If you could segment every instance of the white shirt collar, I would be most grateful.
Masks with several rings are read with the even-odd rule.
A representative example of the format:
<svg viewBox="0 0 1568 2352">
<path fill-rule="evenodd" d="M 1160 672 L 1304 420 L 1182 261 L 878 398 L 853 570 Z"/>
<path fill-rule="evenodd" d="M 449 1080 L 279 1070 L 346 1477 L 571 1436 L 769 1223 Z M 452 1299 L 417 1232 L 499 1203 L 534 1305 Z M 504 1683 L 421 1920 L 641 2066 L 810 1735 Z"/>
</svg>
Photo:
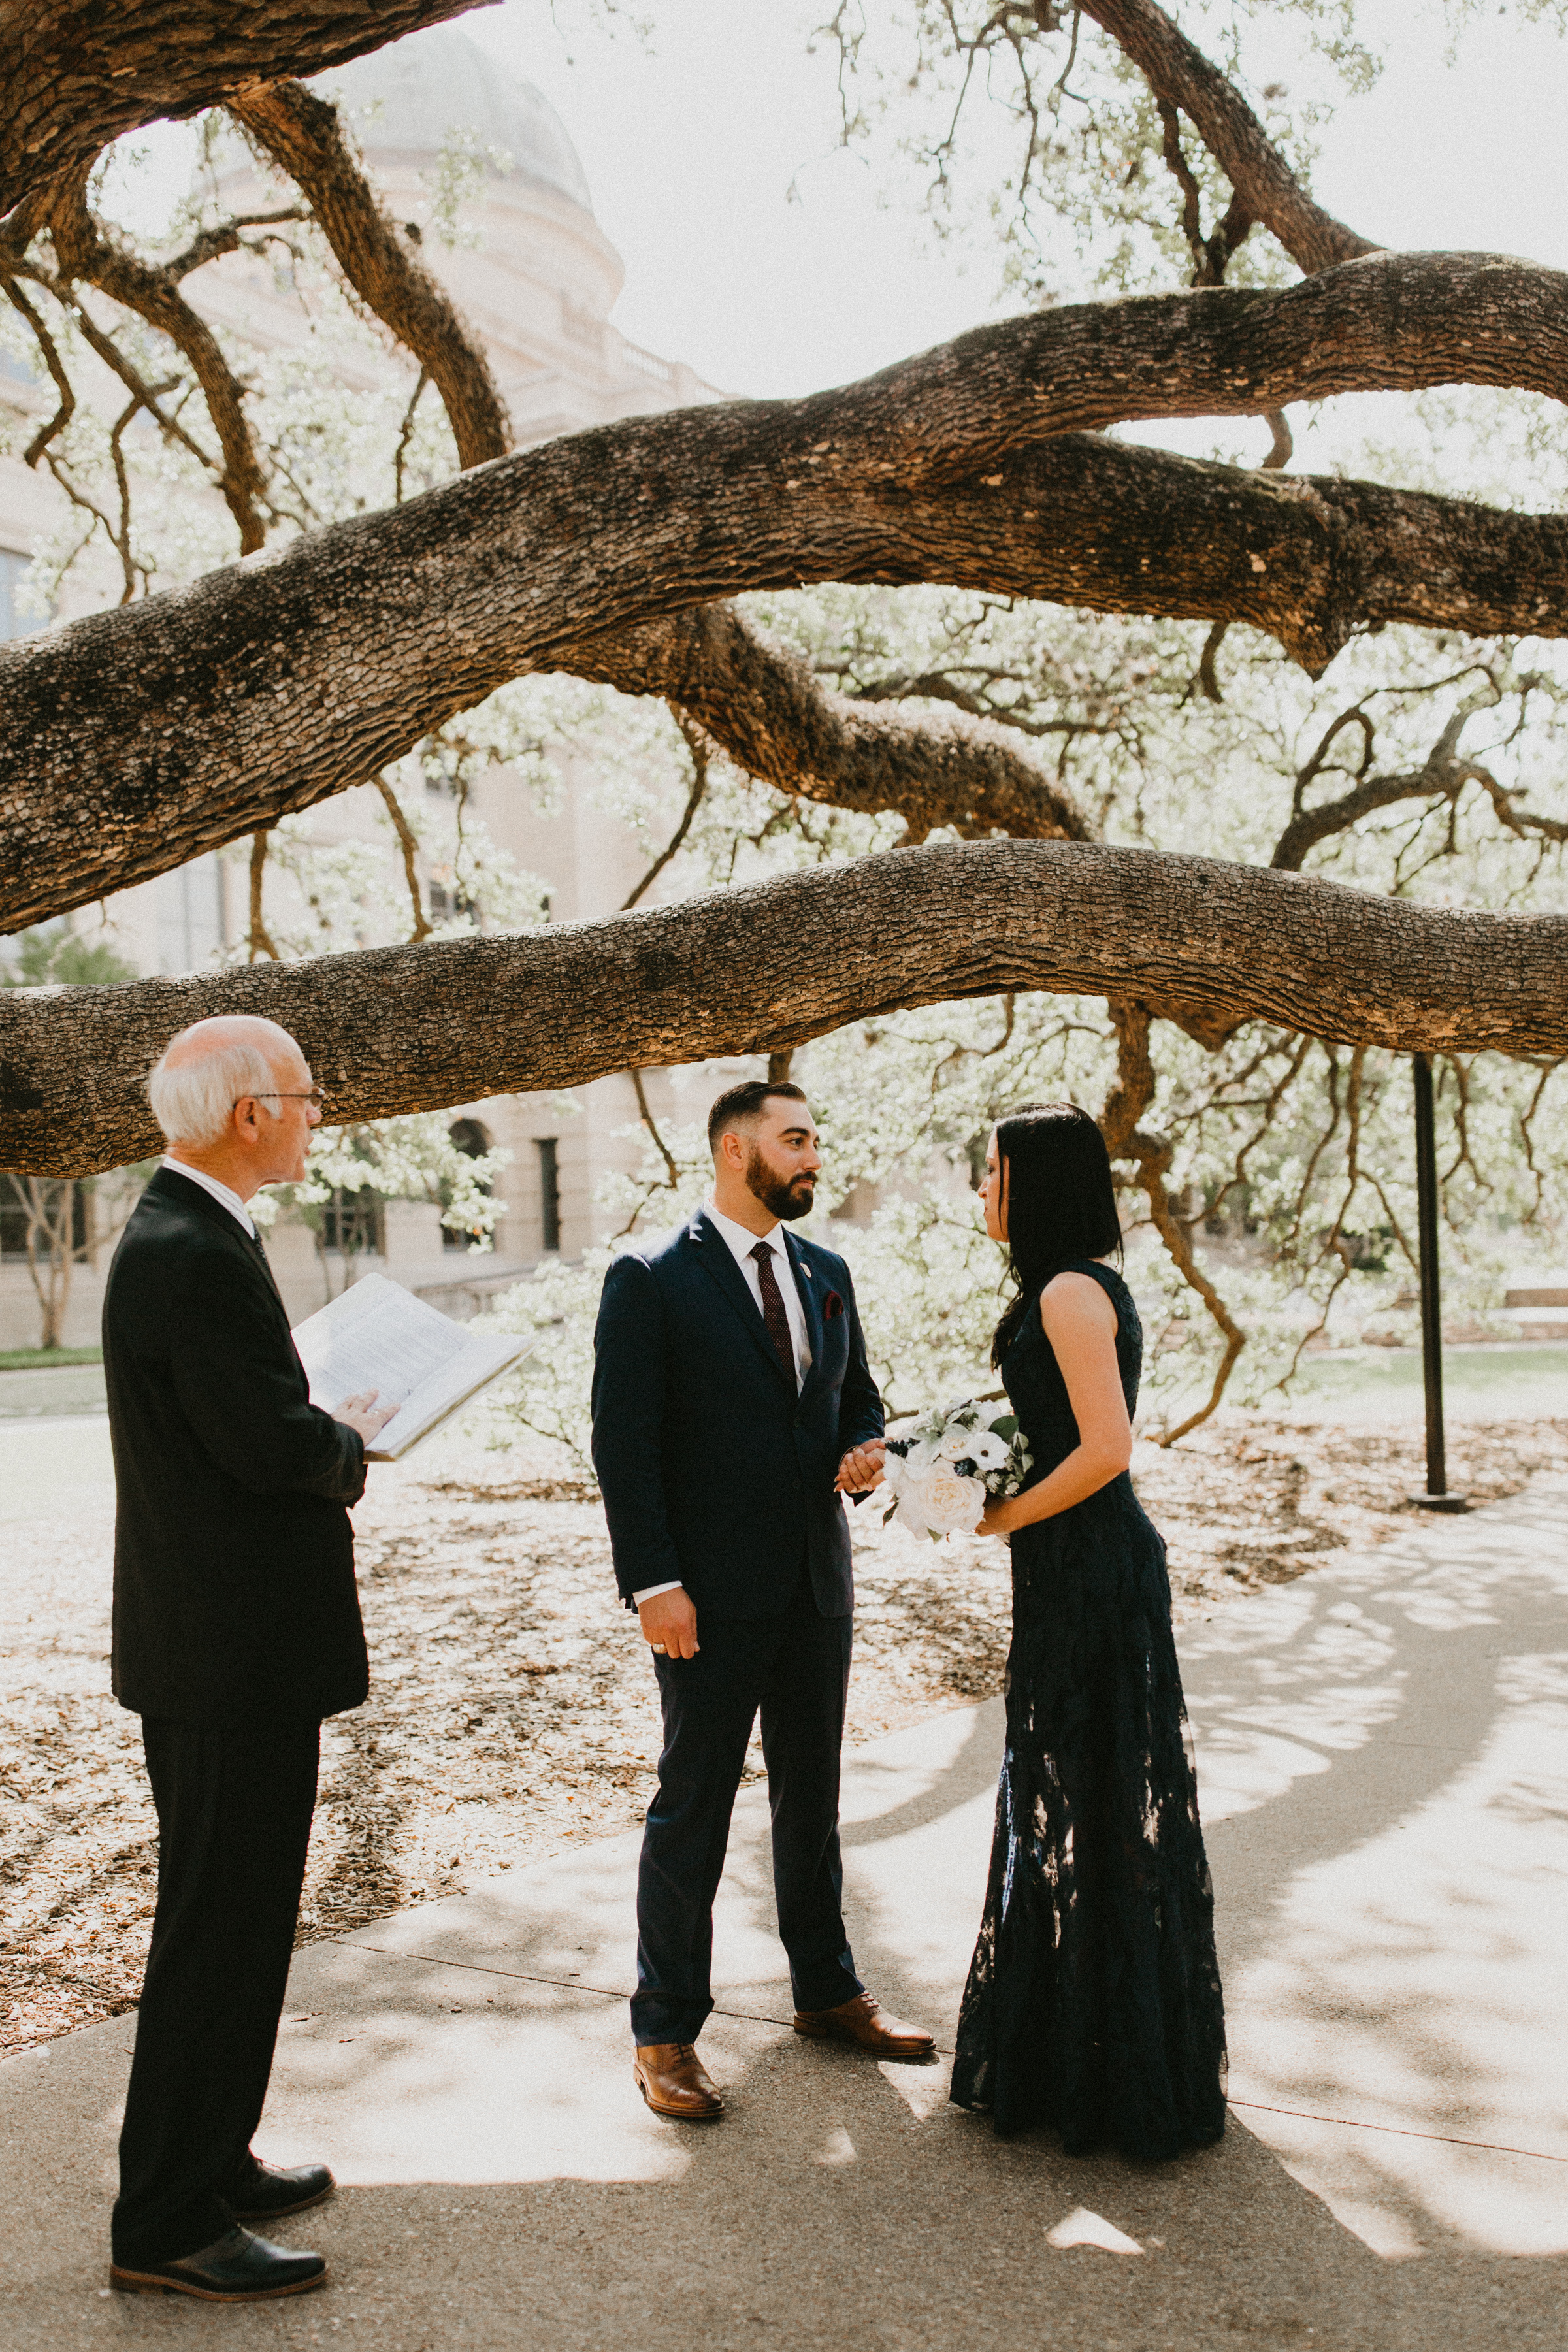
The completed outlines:
<svg viewBox="0 0 1568 2352">
<path fill-rule="evenodd" d="M 733 1255 L 739 1259 L 749 1258 L 759 1242 L 766 1243 L 777 1255 L 788 1256 L 783 1243 L 780 1221 L 776 1219 L 767 1234 L 760 1235 L 720 1212 L 710 1198 L 705 1206 L 707 1214 L 712 1221 Z"/>
<path fill-rule="evenodd" d="M 199 1169 L 181 1161 L 172 1155 L 165 1154 L 159 1164 L 162 1168 L 180 1175 L 200 1187 L 230 1213 L 252 1239 L 256 1237 L 257 1229 L 242 1200 L 232 1189 Z"/>
</svg>

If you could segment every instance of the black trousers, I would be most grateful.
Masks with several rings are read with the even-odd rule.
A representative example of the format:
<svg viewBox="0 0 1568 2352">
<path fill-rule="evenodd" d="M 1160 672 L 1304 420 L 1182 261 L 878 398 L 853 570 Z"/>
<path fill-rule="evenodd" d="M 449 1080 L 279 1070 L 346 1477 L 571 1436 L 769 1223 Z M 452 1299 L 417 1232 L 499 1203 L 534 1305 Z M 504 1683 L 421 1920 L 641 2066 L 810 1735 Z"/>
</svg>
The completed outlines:
<svg viewBox="0 0 1568 2352">
<path fill-rule="evenodd" d="M 851 1647 L 851 1619 L 821 1616 L 805 1578 L 793 1605 L 779 1616 L 741 1622 L 699 1617 L 700 1653 L 689 1661 L 655 1656 L 665 1733 L 658 1790 L 647 1817 L 638 1878 L 637 1990 L 630 2004 L 634 2039 L 639 2044 L 694 2041 L 710 2011 L 712 1906 L 722 1869 L 732 1808 L 758 1710 L 769 1785 L 776 1912 L 797 2009 L 826 2009 L 860 1992 L 842 1916 L 842 1873 L 837 1829 L 840 1756 Z"/>
<path fill-rule="evenodd" d="M 161 1830 L 158 1895 L 120 2147 L 121 2189 L 112 2218 L 112 2258 L 133 2266 L 176 2259 L 208 2245 L 232 2225 L 224 2197 L 241 2171 L 263 2108 L 286 1988 L 317 1787 L 321 1723 L 299 1719 L 215 1727 L 144 1717 L 143 1744 Z"/>
</svg>

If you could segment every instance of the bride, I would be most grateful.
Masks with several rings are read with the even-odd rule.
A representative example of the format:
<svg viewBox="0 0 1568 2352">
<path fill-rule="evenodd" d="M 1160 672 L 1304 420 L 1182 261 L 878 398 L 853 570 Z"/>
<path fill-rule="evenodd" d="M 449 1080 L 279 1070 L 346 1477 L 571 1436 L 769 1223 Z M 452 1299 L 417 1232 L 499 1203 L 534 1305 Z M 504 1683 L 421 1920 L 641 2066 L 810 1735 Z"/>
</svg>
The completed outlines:
<svg viewBox="0 0 1568 2352">
<path fill-rule="evenodd" d="M 1010 1538 L 1014 1592 L 1005 1746 L 986 1906 L 963 1999 L 951 2097 L 962 2107 L 991 2112 L 998 2134 L 1052 2125 L 1075 2155 L 1110 2143 L 1130 2158 L 1162 2158 L 1221 2137 L 1225 2121 L 1225 2029 L 1209 1882 L 1173 1630 L 1163 1542 L 1138 1503 L 1127 1474 L 1142 1336 L 1131 1292 L 1107 1259 L 1120 1251 L 1120 1229 L 1106 1145 L 1093 1120 L 1071 1105 L 1030 1107 L 1000 1121 L 991 1139 L 982 1195 L 988 1233 L 1006 1249 L 1016 1290 L 995 1331 L 992 1355 L 1035 1457 L 1030 1484 L 1019 1496 L 988 1505 L 980 1531 Z"/>
</svg>

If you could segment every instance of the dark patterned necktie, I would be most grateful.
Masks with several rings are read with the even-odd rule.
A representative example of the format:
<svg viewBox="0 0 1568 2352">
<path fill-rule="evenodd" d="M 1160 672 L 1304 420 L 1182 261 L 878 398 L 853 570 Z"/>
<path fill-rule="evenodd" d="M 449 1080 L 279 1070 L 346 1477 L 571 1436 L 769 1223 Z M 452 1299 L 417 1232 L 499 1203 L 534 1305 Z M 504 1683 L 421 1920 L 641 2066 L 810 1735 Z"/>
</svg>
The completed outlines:
<svg viewBox="0 0 1568 2352">
<path fill-rule="evenodd" d="M 773 1268 L 773 1252 L 770 1244 L 759 1242 L 749 1255 L 757 1265 L 764 1325 L 784 1367 L 793 1381 L 796 1379 L 797 1370 L 785 1307 Z"/>
</svg>

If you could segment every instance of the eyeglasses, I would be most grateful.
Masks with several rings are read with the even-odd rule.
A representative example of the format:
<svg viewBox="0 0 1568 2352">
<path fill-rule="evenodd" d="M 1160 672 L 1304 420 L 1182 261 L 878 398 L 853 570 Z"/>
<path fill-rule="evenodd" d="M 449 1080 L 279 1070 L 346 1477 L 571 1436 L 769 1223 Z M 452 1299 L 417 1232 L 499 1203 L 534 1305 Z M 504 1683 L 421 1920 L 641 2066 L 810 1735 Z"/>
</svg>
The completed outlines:
<svg viewBox="0 0 1568 2352">
<path fill-rule="evenodd" d="M 240 1101 L 250 1099 L 304 1099 L 318 1109 L 324 1108 L 325 1097 L 322 1090 L 318 1085 L 305 1091 L 265 1090 L 236 1099 L 231 1108 L 237 1108 Z"/>
</svg>

